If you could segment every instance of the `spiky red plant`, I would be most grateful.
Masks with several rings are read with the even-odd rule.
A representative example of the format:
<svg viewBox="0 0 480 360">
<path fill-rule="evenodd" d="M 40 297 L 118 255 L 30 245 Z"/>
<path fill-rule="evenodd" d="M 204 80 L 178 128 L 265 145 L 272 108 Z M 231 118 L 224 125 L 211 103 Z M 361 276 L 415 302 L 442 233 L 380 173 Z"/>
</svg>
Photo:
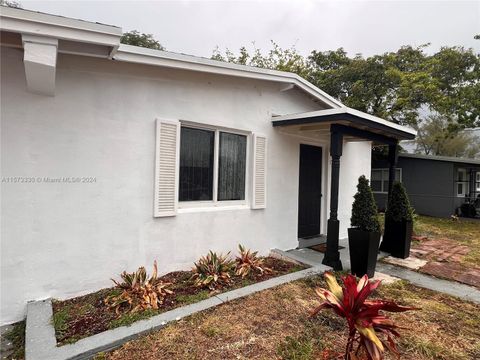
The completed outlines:
<svg viewBox="0 0 480 360">
<path fill-rule="evenodd" d="M 323 301 L 319 306 L 312 311 L 311 316 L 315 316 L 323 309 L 331 309 L 337 314 L 347 320 L 348 328 L 348 339 L 345 351 L 345 360 L 356 360 L 363 352 L 369 360 L 379 360 L 383 358 L 383 353 L 385 348 L 398 356 L 399 354 L 392 336 L 400 336 L 396 329 L 400 328 L 393 321 L 380 312 L 402 312 L 418 308 L 399 306 L 394 301 L 378 300 L 367 300 L 368 296 L 379 286 L 380 281 L 369 281 L 368 276 L 364 276 L 357 282 L 353 275 L 342 276 L 343 287 L 340 286 L 332 273 L 326 272 L 324 276 L 329 290 L 319 288 L 315 290 L 317 294 Z"/>
<path fill-rule="evenodd" d="M 258 252 L 253 252 L 240 244 L 239 245 L 239 255 L 235 258 L 236 264 L 236 269 L 235 274 L 244 278 L 254 273 L 261 275 L 265 273 L 270 273 L 273 271 L 264 265 L 264 259 L 257 256 Z"/>
</svg>

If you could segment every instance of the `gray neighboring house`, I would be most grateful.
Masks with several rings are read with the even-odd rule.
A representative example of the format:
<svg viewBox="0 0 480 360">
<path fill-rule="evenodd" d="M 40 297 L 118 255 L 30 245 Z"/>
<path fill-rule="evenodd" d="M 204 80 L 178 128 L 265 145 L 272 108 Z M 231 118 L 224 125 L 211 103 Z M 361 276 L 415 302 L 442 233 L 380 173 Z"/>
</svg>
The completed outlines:
<svg viewBox="0 0 480 360">
<path fill-rule="evenodd" d="M 395 179 L 403 183 L 409 196 L 411 203 L 417 214 L 441 217 L 447 217 L 457 213 L 461 205 L 466 202 L 479 202 L 480 190 L 480 160 L 473 159 L 413 154 L 400 154 L 398 160 Z M 372 160 L 372 166 L 371 183 L 377 205 L 380 210 L 384 210 L 387 201 L 388 181 L 388 160 Z"/>
</svg>

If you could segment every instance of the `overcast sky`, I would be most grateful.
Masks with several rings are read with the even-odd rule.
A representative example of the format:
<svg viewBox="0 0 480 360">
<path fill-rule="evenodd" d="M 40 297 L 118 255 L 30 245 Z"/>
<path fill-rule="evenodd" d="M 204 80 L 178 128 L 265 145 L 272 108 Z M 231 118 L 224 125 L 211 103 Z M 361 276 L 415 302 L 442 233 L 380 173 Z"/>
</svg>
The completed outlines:
<svg viewBox="0 0 480 360">
<path fill-rule="evenodd" d="M 210 57 L 217 44 L 222 49 L 229 48 L 236 51 L 242 44 L 253 50 L 252 41 L 259 48 L 267 50 L 272 39 L 284 48 L 293 45 L 304 55 L 313 50 L 330 50 L 342 47 L 352 55 L 358 53 L 369 55 L 395 50 L 402 45 L 419 45 L 431 42 L 430 53 L 445 45 L 460 45 L 473 48 L 480 53 L 480 40 L 473 40 L 474 34 L 480 34 L 480 1 L 325 1 L 303 0 L 278 1 L 89 1 L 20 1 L 24 8 L 76 18 L 120 26 L 125 31 L 136 29 L 142 32 L 153 34 L 167 50 L 201 56 Z"/>
</svg>

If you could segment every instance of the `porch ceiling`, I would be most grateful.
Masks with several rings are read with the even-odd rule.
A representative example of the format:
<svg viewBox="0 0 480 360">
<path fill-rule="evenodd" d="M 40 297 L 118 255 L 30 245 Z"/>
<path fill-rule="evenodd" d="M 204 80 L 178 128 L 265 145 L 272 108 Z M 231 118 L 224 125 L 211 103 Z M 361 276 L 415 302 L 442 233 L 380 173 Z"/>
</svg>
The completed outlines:
<svg viewBox="0 0 480 360">
<path fill-rule="evenodd" d="M 272 117 L 272 123 L 274 127 L 282 127 L 289 133 L 310 137 L 320 138 L 329 136 L 331 125 L 343 125 L 376 134 L 396 140 L 410 140 L 415 138 L 416 131 L 407 127 L 396 124 L 374 116 L 346 107 L 324 110 Z M 345 140 L 350 141 L 364 139 L 360 136 L 350 136 L 345 136 Z"/>
</svg>

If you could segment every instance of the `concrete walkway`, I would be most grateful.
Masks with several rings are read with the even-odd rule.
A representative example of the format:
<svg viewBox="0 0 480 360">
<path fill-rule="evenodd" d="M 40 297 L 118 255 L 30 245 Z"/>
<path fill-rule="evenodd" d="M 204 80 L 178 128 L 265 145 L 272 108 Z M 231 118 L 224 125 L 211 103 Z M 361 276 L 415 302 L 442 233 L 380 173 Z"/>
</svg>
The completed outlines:
<svg viewBox="0 0 480 360">
<path fill-rule="evenodd" d="M 297 249 L 288 250 L 287 253 L 296 255 L 303 259 L 305 263 L 314 266 L 322 263 L 323 258 L 324 254 L 309 248 L 303 248 Z M 350 256 L 349 252 L 348 239 L 339 239 L 339 245 L 344 248 L 339 250 L 340 254 L 340 258 L 342 262 L 343 268 L 346 270 L 350 269 Z M 380 251 L 377 258 L 379 260 L 385 257 L 389 256 L 389 254 L 384 252 Z"/>
<path fill-rule="evenodd" d="M 378 262 L 376 269 L 377 272 L 406 280 L 415 285 L 432 290 L 457 297 L 480 304 L 480 291 L 474 287 L 463 284 L 453 281 L 446 280 L 427 275 L 395 265 Z M 313 266 L 322 262 L 324 254 L 308 248 L 301 249 L 293 249 L 286 252 L 290 254 L 298 260 Z M 345 248 L 340 250 L 340 256 L 344 270 L 349 270 L 350 266 L 348 246 L 348 239 L 341 239 L 338 244 Z M 386 253 L 380 252 L 378 256 L 379 260 L 389 255 Z"/>
</svg>

